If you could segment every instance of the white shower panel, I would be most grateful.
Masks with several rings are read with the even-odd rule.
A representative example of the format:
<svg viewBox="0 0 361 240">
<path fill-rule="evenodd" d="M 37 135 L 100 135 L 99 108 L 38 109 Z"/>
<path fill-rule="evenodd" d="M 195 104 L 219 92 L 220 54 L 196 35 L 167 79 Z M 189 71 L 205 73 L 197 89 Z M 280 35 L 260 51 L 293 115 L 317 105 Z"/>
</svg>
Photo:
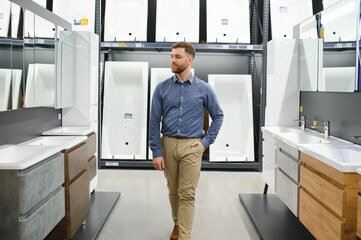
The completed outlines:
<svg viewBox="0 0 361 240">
<path fill-rule="evenodd" d="M 88 31 L 94 33 L 95 23 L 95 0 L 53 0 L 53 12 L 59 16 L 72 24 L 72 31 Z"/>
<path fill-rule="evenodd" d="M 54 24 L 36 15 L 30 11 L 29 10 L 25 10 L 24 23 L 24 37 L 29 38 L 34 38 L 32 37 L 41 38 L 54 38 L 55 34 L 54 29 L 55 31 L 55 27 Z M 44 8 L 46 8 L 46 0 L 33 0 L 34 2 L 38 4 Z"/>
<path fill-rule="evenodd" d="M 11 69 L 0 69 L 0 111 L 4 111 L 8 110 L 9 97 L 10 93 L 11 79 Z"/>
<path fill-rule="evenodd" d="M 22 75 L 22 70 L 20 69 L 12 69 L 12 74 L 11 78 L 12 86 L 11 90 L 12 96 L 12 109 L 18 109 L 19 107 L 20 90 Z"/>
<path fill-rule="evenodd" d="M 176 0 L 157 0 L 156 21 L 156 42 L 173 42 L 182 41 L 195 42 L 199 42 L 199 33 L 200 3 L 199 1 L 189 0 L 180 1 Z"/>
<path fill-rule="evenodd" d="M 103 117 L 102 159 L 127 159 L 146 160 L 147 122 L 148 79 L 148 62 L 105 62 L 104 92 Z"/>
<path fill-rule="evenodd" d="M 54 106 L 54 98 L 55 92 L 54 88 L 55 80 L 55 68 L 54 64 L 41 64 L 38 63 L 34 64 L 29 64 L 27 77 L 26 84 L 26 88 L 24 104 L 25 107 Z"/>
<path fill-rule="evenodd" d="M 107 0 L 105 8 L 105 14 L 104 41 L 147 41 L 147 30 L 148 8 L 148 0 Z"/>
<path fill-rule="evenodd" d="M 354 92 L 355 86 L 355 67 L 323 67 L 321 70 L 321 75 L 320 80 L 318 83 L 318 91 L 339 92 Z"/>
<path fill-rule="evenodd" d="M 284 38 L 293 39 L 293 27 L 303 21 L 313 16 L 312 0 L 270 0 L 271 18 L 272 39 L 280 39 Z"/>
<path fill-rule="evenodd" d="M 250 43 L 250 21 L 249 4 L 249 0 L 207 0 L 207 42 L 232 43 Z"/>
<path fill-rule="evenodd" d="M 11 3 L 11 28 L 12 26 L 11 32 L 11 36 L 16 39 L 18 37 L 18 33 L 20 18 L 20 13 L 21 9 L 20 6 L 14 3 Z"/>
<path fill-rule="evenodd" d="M 253 123 L 252 89 L 252 80 L 250 75 L 232 75 L 212 74 L 208 76 L 208 82 L 213 87 L 224 113 L 224 117 L 223 124 L 217 137 L 215 143 L 210 146 L 210 161 L 215 162 L 254 162 L 254 146 Z"/>
<path fill-rule="evenodd" d="M 7 37 L 8 35 L 9 26 L 10 20 L 10 16 L 11 2 L 7 0 L 0 0 L 0 37 Z"/>
</svg>

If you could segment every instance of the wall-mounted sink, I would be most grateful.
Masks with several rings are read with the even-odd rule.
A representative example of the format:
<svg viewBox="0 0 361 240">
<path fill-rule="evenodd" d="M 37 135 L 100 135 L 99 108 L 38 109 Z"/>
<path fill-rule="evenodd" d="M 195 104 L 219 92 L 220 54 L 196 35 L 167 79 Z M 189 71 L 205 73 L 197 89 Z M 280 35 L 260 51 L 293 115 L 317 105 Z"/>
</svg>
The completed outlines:
<svg viewBox="0 0 361 240">
<path fill-rule="evenodd" d="M 72 136 L 84 136 L 88 135 L 95 130 L 89 127 L 85 127 L 75 126 L 73 127 L 61 127 L 50 130 L 42 133 L 42 135 L 48 135 Z"/>
<path fill-rule="evenodd" d="M 336 145 L 303 145 L 299 147 L 301 151 L 315 158 L 316 158 L 334 168 L 342 172 L 356 172 L 358 168 L 361 168 L 361 146 L 357 145 L 347 145 L 349 146 L 343 145 L 344 146 Z"/>
<path fill-rule="evenodd" d="M 79 144 L 87 139 L 87 137 L 83 136 L 42 136 L 22 143 L 19 145 L 29 145 L 50 146 L 59 146 L 64 150 L 70 149 Z"/>
<path fill-rule="evenodd" d="M 23 145 L 3 145 L 0 149 L 0 169 L 14 170 L 18 170 L 25 169 L 61 151 L 61 149 L 59 146 L 55 146 Z"/>
</svg>

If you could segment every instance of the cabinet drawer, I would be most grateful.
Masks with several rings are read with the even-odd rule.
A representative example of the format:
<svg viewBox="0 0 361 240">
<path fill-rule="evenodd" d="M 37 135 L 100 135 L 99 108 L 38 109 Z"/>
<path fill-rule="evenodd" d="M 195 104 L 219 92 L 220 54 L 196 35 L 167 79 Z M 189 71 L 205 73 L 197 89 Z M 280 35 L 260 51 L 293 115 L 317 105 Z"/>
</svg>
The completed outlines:
<svg viewBox="0 0 361 240">
<path fill-rule="evenodd" d="M 278 148 L 278 149 L 282 149 L 282 151 L 286 152 L 295 159 L 300 159 L 299 154 L 299 153 L 298 149 L 296 149 L 292 147 L 280 140 L 276 140 L 276 144 Z"/>
<path fill-rule="evenodd" d="M 86 145 L 87 149 L 87 158 L 88 160 L 92 158 L 96 152 L 96 134 L 94 133 L 90 135 L 89 135 L 87 139 L 88 140 L 85 140 Z"/>
<path fill-rule="evenodd" d="M 264 157 L 270 162 L 274 164 L 276 164 L 276 157 L 277 147 L 264 140 L 262 143 L 263 149 L 263 157 Z"/>
<path fill-rule="evenodd" d="M 64 183 L 64 158 L 63 154 L 59 154 L 59 155 L 51 157 L 27 169 L 18 172 L 18 182 L 17 186 L 18 190 L 19 208 L 19 214 L 23 214 L 27 213 L 31 209 L 39 203 L 51 193 L 55 191 L 60 186 Z"/>
<path fill-rule="evenodd" d="M 309 231 L 319 240 L 338 240 L 343 239 L 344 222 L 338 218 L 330 212 L 305 191 L 302 188 L 300 191 L 300 220 Z"/>
<path fill-rule="evenodd" d="M 344 217 L 345 191 L 336 186 L 332 183 L 322 177 L 318 174 L 303 166 L 301 166 L 301 186 L 306 189 L 306 190 L 317 198 L 321 202 L 328 207 L 334 211 L 339 217 Z"/>
<path fill-rule="evenodd" d="M 294 214 L 296 216 L 298 216 L 298 202 L 299 190 L 299 186 L 283 173 L 280 169 L 277 169 L 276 184 L 276 192 L 278 196 L 284 203 Z"/>
<path fill-rule="evenodd" d="M 20 216 L 19 227 L 19 237 L 14 239 L 26 240 L 33 240 L 44 239 L 49 232 L 53 229 L 64 216 L 65 212 L 64 197 L 64 187 L 59 187 L 55 192 L 50 195 L 45 199 L 40 207 L 30 215 L 26 215 Z M 13 239 L 15 238 L 3 238 L 6 239 Z M 4 235 L 1 236 L 4 237 Z"/>
<path fill-rule="evenodd" d="M 73 178 L 79 174 L 85 169 L 87 168 L 88 161 L 87 154 L 87 148 L 86 144 L 83 144 L 71 151 L 67 152 L 66 151 L 64 155 L 65 157 L 64 161 L 65 169 L 64 173 L 65 177 L 65 181 L 66 183 L 70 182 Z"/>
<path fill-rule="evenodd" d="M 75 234 L 77 230 L 88 215 L 90 206 L 89 197 L 89 183 L 88 178 L 87 171 L 86 171 L 70 185 L 65 187 L 66 200 L 65 204 L 66 210 L 66 215 L 65 219 L 67 222 L 67 227 L 66 231 L 67 233 L 67 237 L 70 238 Z"/>
<path fill-rule="evenodd" d="M 300 164 L 298 160 L 296 160 L 291 157 L 280 151 L 277 151 L 277 166 L 292 179 L 297 183 L 299 183 L 299 168 Z"/>
<path fill-rule="evenodd" d="M 88 162 L 88 166 L 87 170 L 88 180 L 89 182 L 95 177 L 97 173 L 96 170 L 97 172 L 96 165 L 96 158 L 95 156 L 90 160 Z"/>
</svg>

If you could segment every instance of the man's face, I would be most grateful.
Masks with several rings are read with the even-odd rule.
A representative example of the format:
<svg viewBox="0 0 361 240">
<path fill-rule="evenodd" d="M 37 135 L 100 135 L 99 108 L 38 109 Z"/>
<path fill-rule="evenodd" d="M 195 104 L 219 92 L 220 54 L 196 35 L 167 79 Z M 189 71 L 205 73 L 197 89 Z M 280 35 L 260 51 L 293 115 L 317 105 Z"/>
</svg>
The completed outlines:
<svg viewBox="0 0 361 240">
<path fill-rule="evenodd" d="M 190 54 L 186 53 L 184 48 L 175 48 L 177 49 L 172 49 L 171 58 L 171 69 L 173 73 L 179 74 L 181 73 L 191 65 L 193 58 Z"/>
</svg>

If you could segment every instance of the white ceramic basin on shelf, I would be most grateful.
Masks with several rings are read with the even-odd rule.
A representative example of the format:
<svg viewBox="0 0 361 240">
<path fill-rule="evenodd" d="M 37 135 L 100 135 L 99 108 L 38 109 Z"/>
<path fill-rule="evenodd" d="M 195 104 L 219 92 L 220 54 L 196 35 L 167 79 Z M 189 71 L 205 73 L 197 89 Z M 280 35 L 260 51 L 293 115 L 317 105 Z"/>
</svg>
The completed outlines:
<svg viewBox="0 0 361 240">
<path fill-rule="evenodd" d="M 50 146 L 58 146 L 62 148 L 62 150 L 66 150 L 74 147 L 87 139 L 87 137 L 83 136 L 42 136 L 31 140 L 21 143 L 21 145 L 29 145 Z"/>
<path fill-rule="evenodd" d="M 342 172 L 357 172 L 357 168 L 361 168 L 361 146 L 357 145 L 344 145 L 342 146 L 333 144 L 335 145 L 304 145 L 300 146 L 300 150 L 305 153 L 313 157 Z"/>
<path fill-rule="evenodd" d="M 61 127 L 50 130 L 42 133 L 42 135 L 51 135 L 56 136 L 54 135 L 61 136 L 85 136 L 89 134 L 95 130 L 89 127 L 85 127 L 75 126 L 73 127 Z"/>
<path fill-rule="evenodd" d="M 61 148 L 58 146 L 54 146 L 24 145 L 5 145 L 0 148 L 0 169 L 13 170 L 18 170 L 25 169 L 61 151 Z"/>
</svg>

